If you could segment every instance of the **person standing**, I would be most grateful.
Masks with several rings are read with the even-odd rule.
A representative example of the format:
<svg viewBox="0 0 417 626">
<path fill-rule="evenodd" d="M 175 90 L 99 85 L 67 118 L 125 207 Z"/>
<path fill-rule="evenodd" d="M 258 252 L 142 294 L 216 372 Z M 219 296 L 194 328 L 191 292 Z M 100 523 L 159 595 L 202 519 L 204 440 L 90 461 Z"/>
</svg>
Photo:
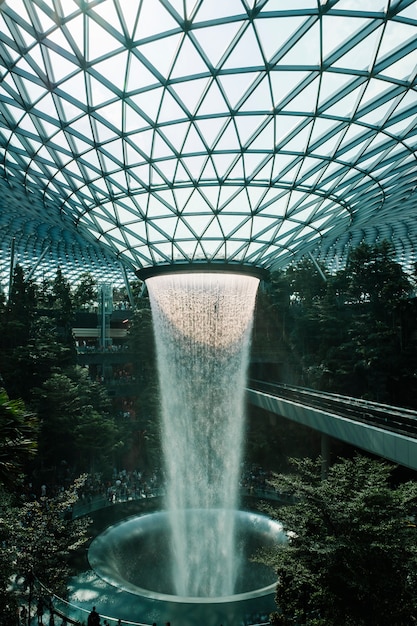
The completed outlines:
<svg viewBox="0 0 417 626">
<path fill-rule="evenodd" d="M 88 618 L 88 626 L 99 626 L 100 622 L 100 617 L 97 611 L 95 606 L 93 606 L 92 610 L 89 615 Z"/>
</svg>

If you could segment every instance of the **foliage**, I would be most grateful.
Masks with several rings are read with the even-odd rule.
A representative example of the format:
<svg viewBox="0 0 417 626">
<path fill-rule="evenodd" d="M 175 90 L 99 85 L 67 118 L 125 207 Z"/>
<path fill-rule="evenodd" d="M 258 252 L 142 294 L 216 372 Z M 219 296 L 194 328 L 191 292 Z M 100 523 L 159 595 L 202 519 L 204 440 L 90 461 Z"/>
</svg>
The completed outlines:
<svg viewBox="0 0 417 626">
<path fill-rule="evenodd" d="M 413 521 L 417 502 L 417 484 L 411 481 L 394 487 L 391 483 L 392 466 L 358 456 L 353 459 L 341 460 L 330 468 L 328 476 L 322 480 L 320 461 L 306 459 L 293 462 L 296 470 L 294 475 L 281 475 L 274 479 L 276 489 L 293 494 L 296 503 L 270 512 L 281 520 L 289 537 L 288 544 L 277 548 L 275 553 L 262 557 L 275 566 L 278 578 L 276 602 L 290 624 L 300 623 L 313 624 L 322 623 L 328 626 L 408 626 L 413 622 L 417 596 L 417 529 Z"/>
<path fill-rule="evenodd" d="M 15 510 L 13 508 L 12 496 L 0 486 L 0 540 L 2 548 L 0 552 L 0 614 L 6 623 L 14 624 L 18 603 L 17 599 L 10 589 L 10 580 L 15 571 L 16 559 L 14 543 L 10 540 L 15 530 L 16 524 L 15 515 L 11 512 Z"/>
<path fill-rule="evenodd" d="M 79 281 L 73 290 L 72 297 L 74 310 L 81 310 L 82 308 L 90 306 L 97 301 L 97 282 L 93 276 L 88 271 L 80 275 Z"/>
<path fill-rule="evenodd" d="M 65 598 L 67 581 L 70 574 L 69 556 L 85 544 L 88 538 L 89 519 L 84 517 L 78 519 L 72 519 L 72 507 L 78 499 L 78 492 L 85 482 L 87 476 L 83 475 L 78 478 L 68 487 L 49 497 L 42 497 L 38 499 L 25 501 L 19 506 L 9 508 L 7 514 L 9 521 L 13 522 L 9 539 L 9 544 L 14 552 L 15 569 L 28 583 L 32 575 L 39 580 L 49 589 L 60 596 Z"/>
<path fill-rule="evenodd" d="M 114 419 L 110 414 L 110 403 L 105 388 L 99 383 L 90 380 L 87 370 L 78 366 L 62 372 L 53 373 L 36 392 L 36 404 L 41 426 L 39 451 L 42 462 L 46 467 L 59 467 L 63 461 L 83 471 L 97 469 L 97 465 L 108 463 L 108 459 L 118 442 Z"/>
<path fill-rule="evenodd" d="M 285 335 L 276 333 L 275 342 L 285 347 L 287 368 L 283 371 L 283 381 L 388 403 L 401 403 L 405 406 L 417 407 L 417 395 L 414 377 L 416 364 L 414 340 L 415 324 L 415 307 L 411 298 L 412 280 L 394 258 L 394 251 L 389 243 L 383 241 L 373 245 L 363 244 L 351 250 L 345 268 L 332 275 L 326 274 L 309 259 L 303 259 L 283 271 L 272 273 L 269 297 L 278 318 L 285 321 Z M 402 380 L 408 380 L 408 386 L 401 385 Z"/>
<path fill-rule="evenodd" d="M 53 592 L 66 598 L 68 577 L 71 573 L 70 556 L 87 542 L 90 522 L 89 518 L 72 519 L 71 509 L 78 498 L 78 492 L 84 484 L 86 477 L 81 475 L 69 487 L 50 497 L 42 497 L 38 499 L 21 499 L 0 487 L 0 539 L 2 547 L 0 554 L 0 614 L 5 623 L 15 624 L 17 606 L 24 600 L 30 606 L 33 601 L 33 583 L 37 579 Z"/>
<path fill-rule="evenodd" d="M 28 459 L 36 453 L 37 447 L 36 443 L 37 435 L 37 421 L 36 417 L 33 413 L 26 411 L 24 404 L 21 400 L 10 400 L 4 389 L 0 389 L 0 483 L 11 488 L 16 487 L 20 476 Z"/>
<path fill-rule="evenodd" d="M 72 309 L 68 284 L 59 269 L 55 280 L 51 283 L 44 282 L 40 288 L 30 280 L 25 279 L 22 268 L 16 265 L 10 297 L 4 312 L 0 311 L 0 368 L 6 388 L 11 398 L 21 398 L 28 402 L 31 398 L 31 387 L 40 386 L 50 375 L 53 370 L 75 364 L 75 349 L 72 333 Z"/>
<path fill-rule="evenodd" d="M 138 423 L 138 427 L 134 436 L 138 448 L 142 448 L 142 457 L 144 454 L 144 465 L 149 468 L 159 468 L 161 455 L 158 413 L 159 409 L 159 395 L 155 343 L 150 303 L 148 298 L 140 298 L 140 305 L 135 311 L 134 315 L 129 325 L 127 341 L 129 351 L 133 356 L 133 364 L 135 375 L 140 391 L 137 400 L 136 412 Z"/>
</svg>

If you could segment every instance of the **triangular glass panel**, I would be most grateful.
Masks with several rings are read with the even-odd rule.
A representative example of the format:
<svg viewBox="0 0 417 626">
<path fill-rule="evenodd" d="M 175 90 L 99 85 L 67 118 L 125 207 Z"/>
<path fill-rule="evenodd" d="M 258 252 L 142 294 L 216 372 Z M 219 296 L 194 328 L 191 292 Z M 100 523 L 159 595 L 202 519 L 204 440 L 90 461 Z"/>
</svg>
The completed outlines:
<svg viewBox="0 0 417 626">
<path fill-rule="evenodd" d="M 73 102 L 63 98 L 56 94 L 54 98 L 56 105 L 57 110 L 61 118 L 66 122 L 70 122 L 81 115 L 84 115 L 79 107 L 74 104 Z M 69 128 L 67 128 L 67 132 L 71 132 L 72 126 Z M 65 89 L 66 92 L 66 86 Z"/>
<path fill-rule="evenodd" d="M 149 68 L 154 74 L 159 83 L 161 77 L 164 79 L 168 78 L 181 40 L 182 35 L 178 34 L 168 36 L 163 38 L 163 47 L 164 53 L 161 55 L 161 42 L 159 39 L 151 42 L 142 44 L 138 49 L 138 50 L 149 62 L 152 67 Z M 159 2 L 158 4 L 153 6 L 160 6 Z M 139 24 L 142 22 L 139 19 Z"/>
<path fill-rule="evenodd" d="M 63 29 L 67 38 L 69 39 L 71 47 L 77 54 L 84 54 L 85 26 L 83 13 L 79 14 L 73 16 L 70 20 L 66 21 Z M 62 9 L 62 3 L 61 6 Z"/>
<path fill-rule="evenodd" d="M 394 51 L 394 56 L 403 57 L 399 48 L 409 41 L 415 41 L 416 36 L 415 29 L 415 25 L 404 23 L 399 20 L 388 20 L 385 25 L 384 34 L 378 52 L 378 56 L 375 65 L 377 69 L 380 63 L 384 64 L 383 62 L 386 57 L 390 57 Z M 385 69 L 381 71 L 385 74 Z M 414 55 L 416 54 L 414 50 Z"/>
<path fill-rule="evenodd" d="M 238 130 L 238 134 L 240 141 L 240 145 L 244 148 L 249 144 L 253 149 L 253 144 L 249 143 L 257 138 L 257 131 L 263 127 L 268 118 L 264 115 L 258 115 L 255 114 L 251 115 L 236 115 L 234 119 Z M 269 125 L 269 139 L 268 148 L 273 150 L 274 143 L 273 126 Z M 272 121 L 272 116 L 268 119 Z"/>
<path fill-rule="evenodd" d="M 23 93 L 25 93 L 25 89 L 29 97 L 29 102 L 34 103 L 39 99 L 43 98 L 47 92 L 46 88 L 37 84 L 31 80 L 21 77 L 20 80 L 20 84 L 23 85 Z"/>
<path fill-rule="evenodd" d="M 228 178 L 228 181 L 234 181 L 243 180 L 245 176 L 244 174 L 243 159 L 243 158 L 240 154 L 238 158 L 237 158 L 235 163 L 231 169 L 229 170 L 227 178 Z"/>
<path fill-rule="evenodd" d="M 331 57 L 333 52 L 351 49 L 358 42 L 355 36 L 359 31 L 364 29 L 371 22 L 371 18 L 362 17 L 357 14 L 350 15 L 348 19 L 342 15 L 335 15 L 328 13 L 323 16 L 322 20 L 323 36 L 322 34 L 323 44 L 323 57 L 325 61 L 329 55 Z M 365 62 L 368 66 L 375 48 L 370 48 L 367 52 L 368 61 Z"/>
<path fill-rule="evenodd" d="M 230 169 L 234 164 L 236 156 L 235 154 L 230 154 L 214 153 L 212 156 L 213 163 L 217 174 L 218 178 L 225 179 L 228 175 Z"/>
<path fill-rule="evenodd" d="M 229 235 L 229 237 L 231 236 L 235 239 L 240 239 L 247 240 L 251 238 L 252 228 L 252 219 L 248 218 L 243 222 L 239 226 L 234 232 Z"/>
<path fill-rule="evenodd" d="M 232 23 L 216 24 L 212 26 L 195 29 L 194 34 L 207 60 L 208 67 L 216 67 L 223 56 L 229 44 L 235 37 L 241 26 L 241 22 L 237 21 Z M 226 3 L 220 3 L 216 2 L 216 11 L 220 10 L 221 5 Z M 204 2 L 202 6 L 207 8 L 208 2 Z"/>
<path fill-rule="evenodd" d="M 185 156 L 181 157 L 181 161 L 184 167 L 189 173 L 189 177 L 193 180 L 198 180 L 203 167 L 205 163 L 206 157 L 205 155 L 196 155 L 194 156 Z"/>
<path fill-rule="evenodd" d="M 362 94 L 362 87 L 360 86 L 355 89 L 346 95 L 347 96 L 342 97 L 331 106 L 327 107 L 326 105 L 320 105 L 321 110 L 329 115 L 339 117 L 343 117 L 347 119 L 351 119 L 350 118 L 356 110 L 359 101 Z"/>
<path fill-rule="evenodd" d="M 92 18 L 90 12 L 85 15 L 86 22 L 88 22 L 87 26 L 89 35 L 87 41 L 86 58 L 88 61 L 92 61 L 115 51 L 121 47 L 120 42 L 109 33 L 108 30 Z"/>
<path fill-rule="evenodd" d="M 177 79 L 183 76 L 202 74 L 207 72 L 207 67 L 201 56 L 197 51 L 195 46 L 192 42 L 189 37 L 185 35 L 182 40 L 180 48 L 176 56 L 170 76 L 171 79 Z"/>
<path fill-rule="evenodd" d="M 49 119 L 49 121 L 45 120 L 44 116 L 42 116 L 42 124 L 45 129 L 47 129 L 47 135 L 49 136 L 54 134 L 58 131 L 59 125 L 57 118 L 57 112 L 55 107 L 55 103 L 51 93 L 47 92 L 44 97 L 38 100 L 36 104 L 36 110 L 44 113 Z"/>
<path fill-rule="evenodd" d="M 199 238 L 209 225 L 213 216 L 211 214 L 210 216 L 201 214 L 202 215 L 187 215 L 187 218 L 183 217 L 184 222 L 195 234 Z"/>
<path fill-rule="evenodd" d="M 235 150 L 240 152 L 241 146 L 237 133 L 235 125 L 232 119 L 227 126 L 222 128 L 222 133 L 218 141 L 214 147 L 216 152 L 225 150 L 226 151 Z"/>
<path fill-rule="evenodd" d="M 229 117 L 212 117 L 212 118 L 197 120 L 195 123 L 196 126 L 202 134 L 209 148 L 213 147 L 214 142 L 219 136 L 223 127 L 229 123 Z"/>
<path fill-rule="evenodd" d="M 142 114 L 142 111 L 145 116 L 151 121 L 155 122 L 156 121 L 163 92 L 163 87 L 158 87 L 158 88 L 146 91 L 147 92 L 131 95 L 129 100 L 132 101 Z"/>
<path fill-rule="evenodd" d="M 251 212 L 257 211 L 262 203 L 266 195 L 267 191 L 264 187 L 256 186 L 247 186 L 245 190 L 248 200 Z"/>
<path fill-rule="evenodd" d="M 232 110 L 237 109 L 238 105 L 242 99 L 249 91 L 255 80 L 259 76 L 259 72 L 247 72 L 243 73 L 237 73 L 227 74 L 219 76 L 218 81 L 222 88 L 228 101 L 229 105 Z"/>
<path fill-rule="evenodd" d="M 215 20 L 234 15 L 240 15 L 242 11 L 242 6 L 240 0 L 228 0 L 228 3 L 217 3 L 214 7 L 211 2 L 199 2 L 200 5 L 196 14 L 196 20 L 197 22 L 209 20 Z"/>
<path fill-rule="evenodd" d="M 118 3 L 118 18 L 123 26 L 123 32 L 127 33 L 129 37 L 133 37 L 133 31 L 136 26 L 136 22 L 139 14 L 138 13 L 141 2 L 140 0 L 130 0 L 126 3 Z"/>
<path fill-rule="evenodd" d="M 203 238 L 216 239 L 224 239 L 224 235 L 220 224 L 218 218 L 214 218 L 206 229 L 203 234 Z"/>
<path fill-rule="evenodd" d="M 193 239 L 195 235 L 194 234 L 190 229 L 183 219 L 179 219 L 177 225 L 175 233 L 175 238 L 178 239 Z"/>
<path fill-rule="evenodd" d="M 169 122 L 176 119 L 182 119 L 186 118 L 187 114 L 181 107 L 168 90 L 165 90 L 160 104 L 160 109 L 158 117 L 158 123 Z"/>
<path fill-rule="evenodd" d="M 56 26 L 56 22 L 48 15 L 47 11 L 43 10 L 39 7 L 32 3 L 31 9 L 36 15 L 36 21 L 39 21 L 41 31 L 45 33 L 47 31 L 51 31 L 53 30 L 57 31 Z M 21 7 L 19 7 L 19 16 L 22 17 L 21 11 Z"/>
<path fill-rule="evenodd" d="M 172 239 L 174 236 L 178 221 L 178 218 L 173 216 L 174 217 L 166 217 L 162 220 L 158 220 L 158 225 L 162 231 L 164 231 L 165 235 L 167 239 Z"/>
<path fill-rule="evenodd" d="M 162 176 L 165 180 L 167 184 L 172 184 L 175 175 L 177 163 L 176 159 L 171 159 L 167 159 L 163 161 L 158 161 L 158 168 Z"/>
<path fill-rule="evenodd" d="M 246 68 L 263 66 L 264 62 L 259 47 L 258 41 L 254 32 L 253 27 L 249 26 L 243 33 L 233 47 L 233 49 L 223 64 L 223 69 L 226 70 L 245 67 Z"/>
<path fill-rule="evenodd" d="M 414 49 L 413 51 L 406 55 L 402 57 L 397 61 L 391 65 L 387 68 L 382 70 L 381 74 L 397 80 L 411 81 L 414 80 L 415 75 L 416 59 L 416 50 Z"/>
<path fill-rule="evenodd" d="M 182 160 L 178 161 L 177 160 L 177 165 L 175 173 L 175 180 L 173 181 L 175 184 L 180 183 L 191 183 L 189 174 L 188 173 L 185 169 L 181 161 Z"/>
<path fill-rule="evenodd" d="M 388 115 L 393 107 L 393 102 L 389 100 L 378 106 L 378 101 L 375 102 L 375 106 L 365 115 L 361 115 L 361 107 L 358 111 L 357 116 L 361 122 L 374 126 L 381 126 L 388 116 Z"/>
<path fill-rule="evenodd" d="M 152 150 L 154 135 L 154 130 L 146 130 L 135 134 L 131 134 L 127 140 L 125 140 L 125 144 L 128 151 L 128 159 L 129 163 L 134 163 L 143 161 L 144 159 L 148 160 Z"/>
<path fill-rule="evenodd" d="M 176 93 L 179 99 L 183 104 L 184 110 L 188 111 L 192 115 L 194 115 L 197 106 L 200 101 L 201 100 L 209 82 L 209 78 L 196 79 L 198 78 L 193 78 L 193 80 L 185 80 L 179 83 L 175 83 L 171 86 L 171 90 Z"/>
<path fill-rule="evenodd" d="M 127 66 L 127 72 L 125 78 L 126 81 L 124 87 L 124 92 L 129 93 L 134 92 L 156 84 L 157 80 L 155 76 L 137 56 L 134 50 L 130 54 Z"/>
<path fill-rule="evenodd" d="M 271 17 L 267 19 L 260 19 L 256 21 L 256 29 L 265 58 L 268 62 L 276 58 L 280 59 L 281 55 L 279 51 L 292 34 L 298 30 L 305 18 L 301 16 L 291 16 L 281 15 L 278 17 Z M 272 4 L 269 1 L 267 8 Z M 285 10 L 289 7 L 287 6 Z"/>
<path fill-rule="evenodd" d="M 212 158 L 208 158 L 205 165 L 202 170 L 201 173 L 200 177 L 200 181 L 208 181 L 212 182 L 212 181 L 217 179 L 218 175 L 216 171 L 215 170 Z"/>
<path fill-rule="evenodd" d="M 285 115 L 281 114 L 275 116 L 275 144 L 276 148 L 281 147 L 285 148 L 286 143 L 285 138 L 289 136 L 298 127 L 302 125 L 305 121 L 304 117 L 291 114 L 292 115 Z"/>
<path fill-rule="evenodd" d="M 197 113 L 200 117 L 206 115 L 211 117 L 229 113 L 229 109 L 227 104 L 222 94 L 216 81 L 214 79 L 211 85 L 206 94 L 203 101 L 198 109 Z"/>
<path fill-rule="evenodd" d="M 155 3 L 154 0 L 143 0 L 140 4 L 140 11 L 139 18 L 137 21 L 134 37 L 137 40 L 144 39 L 178 28 L 178 24 L 162 3 Z"/>
<path fill-rule="evenodd" d="M 69 96 L 65 99 L 68 100 L 72 105 L 77 106 L 77 101 L 80 103 L 79 112 L 85 114 L 85 109 L 87 105 L 87 100 L 85 88 L 84 76 L 82 72 L 79 73 L 66 80 L 60 87 Z"/>
<path fill-rule="evenodd" d="M 311 130 L 311 126 L 312 122 L 310 121 L 302 127 L 300 126 L 298 130 L 294 136 L 290 139 L 286 141 L 285 146 L 285 150 L 292 152 L 293 151 L 300 153 L 304 153 L 307 151 Z"/>
<path fill-rule="evenodd" d="M 206 147 L 202 141 L 200 136 L 193 125 L 189 126 L 189 131 L 186 137 L 185 142 L 182 146 L 182 151 L 184 154 L 201 153 L 206 153 Z M 178 141 L 177 146 L 179 147 L 180 145 Z"/>
<path fill-rule="evenodd" d="M 190 127 L 190 121 L 184 122 L 176 122 L 173 124 L 166 125 L 160 128 L 159 132 L 166 138 L 167 143 L 171 144 L 175 149 L 176 151 L 180 152 L 185 141 L 186 135 L 189 131 Z"/>
<path fill-rule="evenodd" d="M 188 203 L 191 197 L 195 191 L 194 187 L 184 188 L 178 187 L 173 189 L 173 192 L 176 204 L 177 209 L 181 212 L 181 211 Z"/>
<path fill-rule="evenodd" d="M 382 33 L 382 23 L 381 27 L 370 33 L 368 36 L 357 42 L 344 54 L 333 63 L 333 66 L 339 68 L 346 68 L 350 71 L 355 70 L 369 70 L 373 64 L 378 44 L 379 44 Z"/>
<path fill-rule="evenodd" d="M 62 54 L 57 53 L 52 49 L 49 48 L 46 54 L 48 54 L 52 69 L 53 74 L 50 78 L 56 83 L 60 83 L 67 76 L 73 73 L 78 70 L 77 58 L 74 56 L 72 62 L 68 59 Z M 67 44 L 67 41 L 63 36 L 62 38 Z M 54 32 L 60 32 L 58 29 Z"/>
<path fill-rule="evenodd" d="M 96 116 L 101 118 L 104 124 L 113 127 L 113 135 L 119 136 L 121 135 L 122 119 L 122 106 L 123 104 L 121 100 L 117 100 L 117 101 L 107 104 L 101 107 L 97 108 L 96 112 Z"/>
<path fill-rule="evenodd" d="M 259 172 L 264 166 L 265 161 L 268 157 L 268 155 L 264 153 L 253 152 L 246 152 L 243 156 L 244 164 L 245 178 L 253 179 L 254 175 L 258 181 L 260 179 Z M 268 169 L 268 174 L 267 178 L 270 178 L 272 164 L 270 162 Z"/>
<path fill-rule="evenodd" d="M 113 169 L 116 167 L 123 170 L 124 166 L 124 162 L 123 158 L 124 156 L 123 147 L 123 143 L 121 139 L 116 139 L 116 140 L 109 142 L 102 146 L 101 151 L 106 153 L 107 157 L 112 161 L 113 165 Z"/>
<path fill-rule="evenodd" d="M 138 219 L 139 215 L 137 210 L 134 206 L 129 210 L 127 207 L 123 206 L 119 203 L 118 203 L 115 209 L 116 216 L 118 224 L 119 223 L 122 225 L 127 225 L 131 223 L 135 223 Z"/>
<path fill-rule="evenodd" d="M 286 104 L 283 108 L 284 111 L 290 111 L 308 113 L 312 113 L 315 111 L 317 104 L 317 96 L 320 83 L 318 78 L 317 78 L 311 82 L 296 96 Z"/>
<path fill-rule="evenodd" d="M 128 52 L 124 50 L 119 53 L 113 55 L 109 58 L 94 64 L 94 69 L 103 77 L 101 82 L 106 83 L 109 90 L 114 94 L 119 95 L 117 91 L 121 92 L 125 90 L 125 83 L 127 72 L 127 67 L 129 56 Z M 113 89 L 114 86 L 117 89 Z"/>
<path fill-rule="evenodd" d="M 96 119 L 92 121 L 92 125 L 95 130 L 94 136 L 97 143 L 103 143 L 115 138 L 114 131 L 107 126 L 107 125 Z"/>
<path fill-rule="evenodd" d="M 198 189 L 198 192 L 202 197 L 205 203 L 209 205 L 210 209 L 214 211 L 217 210 L 218 205 L 219 193 L 219 189 L 215 186 L 203 186 L 205 187 L 200 186 Z"/>
<path fill-rule="evenodd" d="M 269 233 L 271 239 L 277 227 L 277 219 L 272 217 L 262 217 L 261 215 L 257 215 L 252 218 L 252 237 L 258 239 L 262 238 L 263 240 L 268 239 L 267 233 Z"/>
<path fill-rule="evenodd" d="M 277 66 L 279 67 L 284 65 L 293 66 L 304 66 L 305 68 L 306 63 L 311 67 L 319 68 L 321 57 L 321 27 L 318 20 L 308 28 L 308 23 L 312 19 L 308 17 L 303 17 L 301 22 L 305 22 L 307 30 L 300 37 L 297 32 L 303 33 L 304 27 L 300 23 L 300 27 L 294 31 L 293 38 L 298 38 L 283 56 L 278 53 Z M 292 20 L 300 18 L 292 18 Z"/>
<path fill-rule="evenodd" d="M 161 185 L 165 185 L 166 183 L 165 179 L 163 177 L 160 173 L 158 169 L 158 165 L 154 164 L 153 166 L 150 166 L 150 185 L 153 186 L 157 187 Z"/>
<path fill-rule="evenodd" d="M 289 170 L 291 170 L 295 163 L 296 157 L 293 155 L 278 153 L 274 155 L 273 160 L 272 179 L 277 180 L 281 179 Z"/>
</svg>

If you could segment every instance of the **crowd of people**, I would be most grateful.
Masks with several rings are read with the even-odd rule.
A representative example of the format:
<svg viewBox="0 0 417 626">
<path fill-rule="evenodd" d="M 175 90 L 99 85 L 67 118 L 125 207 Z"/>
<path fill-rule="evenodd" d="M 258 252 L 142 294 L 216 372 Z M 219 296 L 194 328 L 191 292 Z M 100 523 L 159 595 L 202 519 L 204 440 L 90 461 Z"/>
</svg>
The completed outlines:
<svg viewBox="0 0 417 626">
<path fill-rule="evenodd" d="M 99 498 L 111 504 L 120 501 L 158 496 L 164 494 L 165 484 L 163 472 L 160 468 L 149 471 L 138 469 L 131 470 L 114 468 L 107 472 L 97 472 L 93 474 L 88 474 L 85 482 L 78 494 L 80 507 L 90 503 Z M 55 475 L 56 480 L 48 482 L 44 480 L 29 482 L 25 484 L 22 496 L 23 500 L 34 500 L 38 498 L 55 497 L 68 486 L 77 476 L 75 470 L 70 468 L 63 462 L 62 467 L 58 469 Z M 277 495 L 271 483 L 273 475 L 271 471 L 267 470 L 256 464 L 242 464 L 239 486 L 244 494 L 262 496 L 262 494 Z"/>
</svg>

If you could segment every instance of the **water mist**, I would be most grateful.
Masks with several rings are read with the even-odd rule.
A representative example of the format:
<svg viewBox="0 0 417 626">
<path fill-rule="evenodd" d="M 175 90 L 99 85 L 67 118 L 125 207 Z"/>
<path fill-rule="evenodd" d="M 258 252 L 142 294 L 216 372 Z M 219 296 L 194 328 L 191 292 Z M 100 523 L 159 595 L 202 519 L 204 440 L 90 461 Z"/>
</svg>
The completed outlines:
<svg viewBox="0 0 417 626">
<path fill-rule="evenodd" d="M 147 280 L 154 324 L 161 395 L 162 440 L 167 486 L 167 507 L 171 527 L 173 559 L 173 579 L 178 596 L 211 597 L 233 595 L 239 568 L 238 550 L 235 544 L 235 512 L 239 505 L 239 484 L 245 416 L 245 390 L 254 305 L 259 281 L 255 277 L 231 273 L 178 273 L 155 276 Z"/>
</svg>

